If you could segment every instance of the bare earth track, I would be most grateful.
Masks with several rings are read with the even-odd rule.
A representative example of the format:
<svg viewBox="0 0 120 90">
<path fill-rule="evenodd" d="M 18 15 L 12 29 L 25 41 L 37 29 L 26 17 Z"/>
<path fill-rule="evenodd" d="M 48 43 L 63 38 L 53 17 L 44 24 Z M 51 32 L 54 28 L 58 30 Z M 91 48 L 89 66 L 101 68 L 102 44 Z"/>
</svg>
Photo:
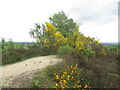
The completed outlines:
<svg viewBox="0 0 120 90">
<path fill-rule="evenodd" d="M 0 69 L 2 73 L 2 75 L 1 73 L 2 77 L 0 77 L 0 86 L 7 88 L 25 88 L 29 87 L 32 82 L 33 77 L 37 74 L 38 71 L 40 71 L 50 65 L 52 65 L 58 62 L 59 61 L 61 60 L 57 59 L 56 55 L 50 55 L 48 56 L 44 56 L 32 58 L 21 62 L 10 65 L 5 66 L 1 66 Z"/>
</svg>

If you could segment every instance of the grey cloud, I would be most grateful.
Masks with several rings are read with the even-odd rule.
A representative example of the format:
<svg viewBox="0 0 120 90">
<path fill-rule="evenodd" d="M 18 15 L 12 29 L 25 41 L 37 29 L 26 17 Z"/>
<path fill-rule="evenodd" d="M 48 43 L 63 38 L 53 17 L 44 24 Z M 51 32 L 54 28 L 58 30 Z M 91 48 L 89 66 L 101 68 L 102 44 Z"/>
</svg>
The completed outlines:
<svg viewBox="0 0 120 90">
<path fill-rule="evenodd" d="M 109 11 L 111 15 L 113 15 L 117 16 L 118 14 L 118 10 L 119 4 L 117 3 L 111 3 L 113 4 L 109 4 L 109 5 L 105 7 L 108 8 L 108 12 Z"/>
<path fill-rule="evenodd" d="M 109 5 L 105 6 L 100 10 L 93 11 L 92 8 L 90 10 L 88 5 L 88 7 L 86 7 L 82 8 L 84 7 L 80 8 L 82 7 L 72 8 L 71 7 L 71 11 L 73 12 L 73 14 L 77 15 L 78 18 L 77 18 L 76 22 L 79 24 L 85 24 L 83 23 L 94 21 L 100 24 L 104 24 L 112 22 L 115 18 L 116 20 L 117 14 L 118 16 L 117 9 L 118 11 L 117 7 L 117 3 L 113 3 L 111 4 L 107 4 Z"/>
</svg>

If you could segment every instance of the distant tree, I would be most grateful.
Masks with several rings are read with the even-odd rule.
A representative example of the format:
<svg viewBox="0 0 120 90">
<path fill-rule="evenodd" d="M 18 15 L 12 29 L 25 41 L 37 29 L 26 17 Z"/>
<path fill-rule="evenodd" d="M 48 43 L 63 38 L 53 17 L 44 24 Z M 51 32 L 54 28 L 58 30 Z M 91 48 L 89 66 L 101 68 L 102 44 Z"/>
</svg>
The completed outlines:
<svg viewBox="0 0 120 90">
<path fill-rule="evenodd" d="M 5 38 L 1 38 L 2 43 L 5 43 Z"/>
<path fill-rule="evenodd" d="M 1 38 L 0 44 L 1 42 L 2 49 L 4 49 L 5 45 L 5 38 Z"/>
<path fill-rule="evenodd" d="M 37 40 L 41 40 L 39 39 L 45 36 L 44 30 L 45 28 L 45 25 L 44 24 L 40 25 L 39 23 L 35 23 L 35 28 L 30 31 L 29 33 L 32 38 L 36 39 L 37 42 L 40 42 Z"/>
<path fill-rule="evenodd" d="M 5 38 L 1 38 L 2 48 L 3 50 L 9 48 L 14 48 L 14 44 L 12 40 L 13 39 L 9 39 L 8 43 L 7 41 L 6 43 Z"/>
<path fill-rule="evenodd" d="M 57 28 L 57 32 L 58 30 L 64 37 L 68 37 L 67 36 L 69 32 L 73 32 L 75 29 L 77 25 L 73 20 L 73 19 L 70 18 L 70 19 L 67 17 L 63 11 L 60 12 L 55 14 L 51 17 L 49 17 L 50 23 Z"/>
<path fill-rule="evenodd" d="M 9 41 L 7 43 L 7 48 L 11 48 L 11 49 L 15 47 L 15 43 L 11 40 L 13 39 L 9 39 Z"/>
<path fill-rule="evenodd" d="M 36 39 L 37 38 L 39 38 L 42 34 L 40 33 L 42 33 L 40 29 L 41 29 L 41 26 L 37 23 L 35 23 L 35 28 L 30 31 L 30 36 Z"/>
</svg>

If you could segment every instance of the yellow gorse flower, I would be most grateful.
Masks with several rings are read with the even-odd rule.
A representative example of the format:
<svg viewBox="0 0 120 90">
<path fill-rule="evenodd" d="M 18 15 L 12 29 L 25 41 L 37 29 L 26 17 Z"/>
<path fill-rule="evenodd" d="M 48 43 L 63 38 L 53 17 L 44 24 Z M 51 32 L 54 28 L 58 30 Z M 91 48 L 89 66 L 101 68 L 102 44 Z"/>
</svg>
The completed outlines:
<svg viewBox="0 0 120 90">
<path fill-rule="evenodd" d="M 80 80 L 76 81 L 79 83 L 80 83 Z"/>
<path fill-rule="evenodd" d="M 61 76 L 62 79 L 65 79 L 63 78 L 65 77 Z"/>
<path fill-rule="evenodd" d="M 46 33 L 50 31 L 51 30 L 45 29 L 45 31 Z"/>
<path fill-rule="evenodd" d="M 57 86 L 58 86 L 58 84 L 54 85 Z"/>
<path fill-rule="evenodd" d="M 58 36 L 60 34 L 56 32 L 55 35 L 56 36 Z"/>
<path fill-rule="evenodd" d="M 62 84 L 61 87 L 61 88 L 65 88 Z"/>
<path fill-rule="evenodd" d="M 77 85 L 77 88 L 81 88 L 81 85 Z"/>
<path fill-rule="evenodd" d="M 63 80 L 65 76 L 63 75 L 61 77 Z"/>
<path fill-rule="evenodd" d="M 78 68 L 76 65 L 74 68 L 74 70 Z"/>
<path fill-rule="evenodd" d="M 70 66 L 71 69 L 74 67 Z"/>
<path fill-rule="evenodd" d="M 85 88 L 89 87 L 85 84 L 84 88 Z"/>
<path fill-rule="evenodd" d="M 62 84 L 62 80 L 60 80 L 60 84 Z"/>
<path fill-rule="evenodd" d="M 67 76 L 67 80 L 70 80 L 70 76 Z"/>
<path fill-rule="evenodd" d="M 71 74 L 75 73 L 73 72 L 75 71 L 71 71 Z"/>
<path fill-rule="evenodd" d="M 56 75 L 56 79 L 59 79 L 59 77 L 60 76 Z"/>
<path fill-rule="evenodd" d="M 51 24 L 46 22 L 46 25 L 48 29 L 56 31 L 54 30 L 58 29 Z"/>
<path fill-rule="evenodd" d="M 67 74 L 67 72 L 63 72 L 63 74 Z"/>
<path fill-rule="evenodd" d="M 73 88 L 76 88 L 76 85 L 73 85 Z"/>
<path fill-rule="evenodd" d="M 72 76 L 71 80 L 73 80 L 75 78 Z"/>
<path fill-rule="evenodd" d="M 65 80 L 63 80 L 63 83 L 66 84 L 68 82 Z"/>
</svg>

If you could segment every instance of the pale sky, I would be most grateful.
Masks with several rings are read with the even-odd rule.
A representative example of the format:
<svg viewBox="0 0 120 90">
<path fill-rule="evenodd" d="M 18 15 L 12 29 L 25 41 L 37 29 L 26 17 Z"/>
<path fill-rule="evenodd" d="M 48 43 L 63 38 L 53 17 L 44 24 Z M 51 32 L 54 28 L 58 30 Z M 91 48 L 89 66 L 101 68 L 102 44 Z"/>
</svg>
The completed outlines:
<svg viewBox="0 0 120 90">
<path fill-rule="evenodd" d="M 12 39 L 12 41 L 26 42 L 24 41 L 30 42 L 35 41 L 30 37 L 29 33 L 31 28 L 34 28 L 34 24 L 36 23 L 40 23 L 41 24 L 46 22 L 50 20 L 47 19 L 55 13 L 61 12 L 59 11 L 64 11 L 68 17 L 68 18 L 72 18 L 79 26 L 80 24 L 80 29 L 79 31 L 83 33 L 86 36 L 90 36 L 100 40 L 100 42 L 117 42 L 118 40 L 118 1 L 120 0 L 0 0 L 0 37 L 2 37 L 6 39 L 7 40 Z"/>
</svg>

